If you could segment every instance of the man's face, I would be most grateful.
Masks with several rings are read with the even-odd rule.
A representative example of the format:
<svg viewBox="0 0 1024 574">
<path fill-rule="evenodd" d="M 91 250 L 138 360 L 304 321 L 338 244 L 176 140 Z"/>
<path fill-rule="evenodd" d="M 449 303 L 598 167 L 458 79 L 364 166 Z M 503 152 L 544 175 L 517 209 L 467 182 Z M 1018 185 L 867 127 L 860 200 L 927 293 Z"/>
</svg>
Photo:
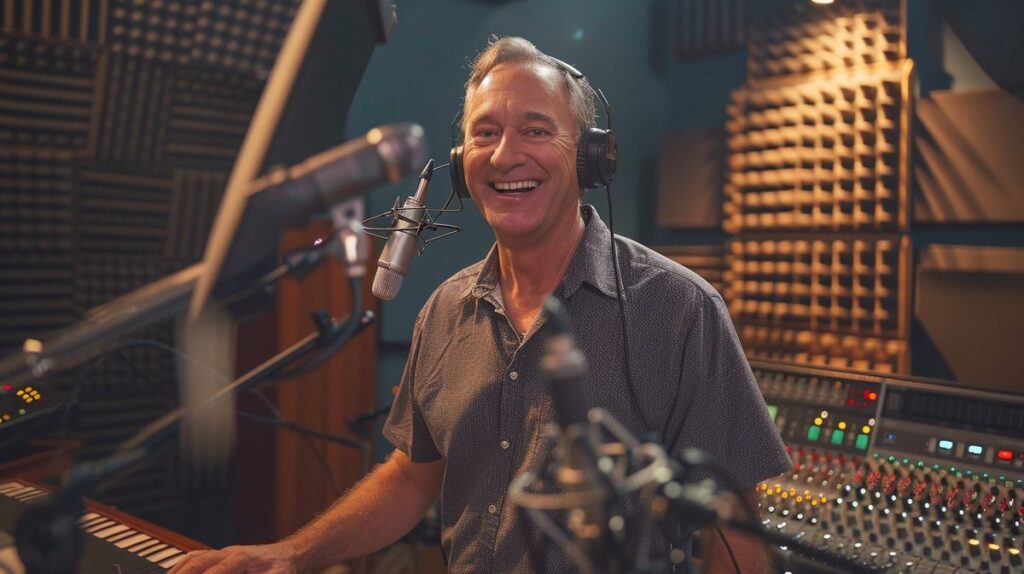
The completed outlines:
<svg viewBox="0 0 1024 574">
<path fill-rule="evenodd" d="M 571 231 L 579 214 L 579 186 L 576 175 L 577 128 L 560 75 L 556 70 L 546 66 L 509 63 L 493 68 L 478 86 L 468 92 L 465 109 L 465 132 L 464 162 L 465 178 L 473 199 L 500 240 L 507 244 L 537 244 L 552 235 Z"/>
</svg>

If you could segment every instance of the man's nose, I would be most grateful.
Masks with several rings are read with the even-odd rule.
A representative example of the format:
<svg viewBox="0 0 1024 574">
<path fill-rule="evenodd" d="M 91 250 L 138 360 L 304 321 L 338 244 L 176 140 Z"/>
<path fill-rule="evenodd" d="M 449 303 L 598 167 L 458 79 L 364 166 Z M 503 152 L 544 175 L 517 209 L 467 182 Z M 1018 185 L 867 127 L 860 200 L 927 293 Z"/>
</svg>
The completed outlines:
<svg viewBox="0 0 1024 574">
<path fill-rule="evenodd" d="M 491 162 L 494 167 L 501 171 L 507 171 L 524 162 L 524 155 L 521 148 L 521 143 L 516 134 L 510 134 L 506 132 L 502 136 L 501 140 L 491 156 Z"/>
</svg>

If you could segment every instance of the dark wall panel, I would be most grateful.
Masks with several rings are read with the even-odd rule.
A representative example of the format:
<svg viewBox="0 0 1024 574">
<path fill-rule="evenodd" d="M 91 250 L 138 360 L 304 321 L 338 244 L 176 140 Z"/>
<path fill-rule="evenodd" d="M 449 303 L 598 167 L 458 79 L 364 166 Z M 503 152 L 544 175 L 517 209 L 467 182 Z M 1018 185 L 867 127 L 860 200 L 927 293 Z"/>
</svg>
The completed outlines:
<svg viewBox="0 0 1024 574">
<path fill-rule="evenodd" d="M 0 295 L 0 354 L 17 349 L 26 337 L 44 338 L 47 333 L 70 324 L 93 307 L 199 260 L 226 178 L 299 1 L 143 2 L 132 0 L 10 0 L 0 4 Z M 131 345 L 56 381 L 80 398 L 79 417 L 68 419 L 68 432 L 83 441 L 82 459 L 96 458 L 177 403 L 175 364 L 167 350 L 151 345 Z M 100 499 L 178 530 L 187 530 L 181 503 L 197 492 L 176 482 L 185 469 L 173 452 L 111 483 Z M 174 344 L 170 324 L 137 333 L 134 337 L 165 345 Z M 226 510 L 213 514 L 223 521 L 231 516 Z"/>
<path fill-rule="evenodd" d="M 1024 248 L 947 245 L 941 246 L 933 245 L 924 251 L 917 272 L 915 303 L 915 314 L 938 351 L 958 380 L 966 384 L 1017 390 L 1021 387 L 1020 374 L 1024 368 L 1024 354 L 1020 353 L 1020 343 L 1024 338 L 1024 296 Z"/>
<path fill-rule="evenodd" d="M 673 54 L 680 59 L 690 59 L 720 52 L 742 49 L 746 41 L 745 0 L 675 0 L 670 3 L 669 16 L 669 31 Z"/>
<path fill-rule="evenodd" d="M 1001 90 L 987 90 L 963 93 L 935 92 L 917 102 L 914 175 L 917 194 L 915 204 L 915 220 L 924 223 L 1024 223 L 1024 162 L 1020 162 L 1021 150 L 1020 138 L 1024 130 L 1024 102 Z"/>
<path fill-rule="evenodd" d="M 722 187 L 725 167 L 724 152 L 724 135 L 721 129 L 705 130 L 683 130 L 668 134 L 662 140 L 658 158 L 657 223 L 660 227 L 672 229 L 716 229 L 722 226 Z"/>
</svg>

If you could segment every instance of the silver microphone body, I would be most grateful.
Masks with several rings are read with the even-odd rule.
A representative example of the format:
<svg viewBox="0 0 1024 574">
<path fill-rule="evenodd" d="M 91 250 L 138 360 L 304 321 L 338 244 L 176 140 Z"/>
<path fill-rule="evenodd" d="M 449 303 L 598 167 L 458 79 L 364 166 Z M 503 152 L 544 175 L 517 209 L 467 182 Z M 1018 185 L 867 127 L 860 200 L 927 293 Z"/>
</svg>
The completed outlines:
<svg viewBox="0 0 1024 574">
<path fill-rule="evenodd" d="M 372 287 L 372 294 L 382 300 L 390 301 L 396 297 L 411 266 L 413 256 L 418 250 L 418 240 L 422 222 L 425 215 L 425 195 L 433 169 L 433 160 L 430 160 L 424 169 L 415 195 L 408 197 L 402 207 L 396 212 L 402 216 L 396 218 L 395 229 L 390 234 L 378 262 L 378 267 Z"/>
</svg>

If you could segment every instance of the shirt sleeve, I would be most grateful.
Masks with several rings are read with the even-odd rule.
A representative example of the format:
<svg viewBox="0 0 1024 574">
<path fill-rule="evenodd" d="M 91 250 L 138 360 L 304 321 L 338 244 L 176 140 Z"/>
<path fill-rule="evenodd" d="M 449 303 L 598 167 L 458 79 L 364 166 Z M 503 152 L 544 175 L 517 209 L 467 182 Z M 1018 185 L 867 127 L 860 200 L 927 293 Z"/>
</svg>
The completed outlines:
<svg viewBox="0 0 1024 574">
<path fill-rule="evenodd" d="M 680 394 L 677 408 L 685 412 L 674 436 L 667 437 L 673 455 L 678 456 L 687 448 L 696 448 L 710 455 L 716 463 L 718 472 L 707 469 L 696 469 L 699 477 L 714 476 L 720 480 L 722 472 L 740 490 L 749 489 L 759 482 L 782 473 L 791 468 L 791 462 L 743 351 L 724 302 L 719 296 L 704 296 L 703 305 L 697 306 L 697 316 L 686 338 L 681 371 Z"/>
<path fill-rule="evenodd" d="M 430 462 L 441 458 L 427 426 L 416 397 L 416 373 L 422 338 L 423 313 L 421 313 L 414 326 L 410 350 L 397 394 L 393 401 L 389 415 L 383 429 L 383 435 L 396 448 L 404 453 L 414 462 Z"/>
</svg>

